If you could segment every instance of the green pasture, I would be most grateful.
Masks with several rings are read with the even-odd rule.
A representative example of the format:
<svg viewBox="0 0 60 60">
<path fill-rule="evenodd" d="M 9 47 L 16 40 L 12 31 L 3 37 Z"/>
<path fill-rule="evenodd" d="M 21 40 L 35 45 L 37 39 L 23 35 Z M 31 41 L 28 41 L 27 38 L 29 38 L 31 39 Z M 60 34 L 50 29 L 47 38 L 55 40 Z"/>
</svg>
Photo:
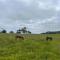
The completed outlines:
<svg viewBox="0 0 60 60">
<path fill-rule="evenodd" d="M 23 37 L 24 35 L 24 40 L 19 39 L 21 40 L 16 40 L 15 38 L 15 34 L 1 34 L 0 32 L 0 60 L 60 60 L 60 34 L 24 34 Z M 47 42 L 45 38 L 47 37 L 45 36 L 50 36 L 54 38 L 52 39 L 54 40 L 50 41 Z"/>
</svg>

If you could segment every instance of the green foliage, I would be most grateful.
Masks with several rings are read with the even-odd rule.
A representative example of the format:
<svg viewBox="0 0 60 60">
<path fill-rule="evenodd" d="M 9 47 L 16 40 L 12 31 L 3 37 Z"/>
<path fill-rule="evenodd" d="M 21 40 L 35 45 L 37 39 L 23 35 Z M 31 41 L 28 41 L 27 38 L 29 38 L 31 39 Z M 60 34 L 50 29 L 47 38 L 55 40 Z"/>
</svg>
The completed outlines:
<svg viewBox="0 0 60 60">
<path fill-rule="evenodd" d="M 8 33 L 4 34 L 1 33 L 0 36 L 0 60 L 60 60 L 60 40 L 58 39 L 60 35 L 60 34 L 54 34 L 56 35 L 52 34 L 51 34 L 47 36 L 52 36 L 53 37 L 53 41 L 48 41 L 48 43 L 45 39 L 45 37 L 48 35 L 41 35 L 35 34 L 37 35 L 32 34 L 28 35 L 30 34 L 24 34 L 25 40 L 16 40 L 15 38 L 15 34 L 6 34 Z"/>
<path fill-rule="evenodd" d="M 6 33 L 7 31 L 6 30 L 2 30 L 1 33 Z"/>
</svg>

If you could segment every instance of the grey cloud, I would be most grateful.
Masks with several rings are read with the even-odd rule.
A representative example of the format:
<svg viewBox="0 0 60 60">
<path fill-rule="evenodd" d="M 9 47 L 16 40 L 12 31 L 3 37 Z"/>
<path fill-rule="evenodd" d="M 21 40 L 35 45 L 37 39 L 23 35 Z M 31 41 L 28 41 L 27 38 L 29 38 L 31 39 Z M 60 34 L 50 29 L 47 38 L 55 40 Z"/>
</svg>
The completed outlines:
<svg viewBox="0 0 60 60">
<path fill-rule="evenodd" d="M 16 14 L 11 15 L 10 18 L 14 18 L 12 19 L 16 20 L 14 19 L 19 20 L 24 20 L 37 19 L 43 19 L 53 17 L 51 16 L 55 15 L 56 9 L 55 11 L 52 7 L 50 10 L 50 8 L 45 10 L 38 7 L 38 4 L 35 2 L 33 2 L 33 4 L 32 2 L 30 6 L 26 6 L 19 4 L 20 7 L 18 8 L 17 9 L 14 13 Z M 18 7 L 18 5 L 14 6 L 17 7 Z"/>
<path fill-rule="evenodd" d="M 60 18 L 60 10 L 59 5 L 60 7 L 60 1 L 58 0 L 27 0 L 29 1 L 25 0 L 27 1 L 23 0 L 8 0 L 4 1 L 4 0 L 3 1 L 1 0 L 0 3 L 0 24 L 1 22 L 3 26 L 5 24 L 8 30 L 11 30 L 7 27 L 10 26 L 13 28 L 10 29 L 14 29 L 14 27 L 18 28 L 20 26 L 26 26 L 33 32 L 40 33 L 38 32 L 43 32 L 49 30 L 57 30 L 55 29 L 59 30 L 60 22 L 59 24 L 60 20 L 59 22 Z M 53 19 L 52 18 L 52 17 L 57 17 Z M 47 28 L 46 29 L 46 30 L 43 29 Z M 12 26 L 13 24 L 13 27 Z"/>
<path fill-rule="evenodd" d="M 15 19 L 13 20 L 24 20 L 37 19 L 43 19 L 51 17 L 56 14 L 54 13 L 57 12 L 53 9 L 50 9 L 44 10 L 38 7 L 38 4 L 36 0 L 32 2 L 29 6 L 25 5 L 24 4 L 24 3 L 20 1 L 21 2 L 19 2 L 15 0 L 10 0 L 7 2 L 5 2 L 4 6 L 0 6 L 4 8 L 1 9 L 4 10 L 0 12 L 3 12 L 0 14 L 5 14 L 3 15 L 7 18 L 13 19 L 11 20 Z M 6 5 L 6 3 L 7 3 L 7 4 Z M 6 15 L 7 15 L 7 16 L 6 17 Z"/>
</svg>

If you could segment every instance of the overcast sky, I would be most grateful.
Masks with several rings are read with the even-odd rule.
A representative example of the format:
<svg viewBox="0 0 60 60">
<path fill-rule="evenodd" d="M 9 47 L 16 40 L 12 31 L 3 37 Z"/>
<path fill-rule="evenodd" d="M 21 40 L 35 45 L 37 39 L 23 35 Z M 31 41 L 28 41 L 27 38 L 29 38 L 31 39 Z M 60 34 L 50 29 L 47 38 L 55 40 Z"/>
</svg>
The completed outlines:
<svg viewBox="0 0 60 60">
<path fill-rule="evenodd" d="M 42 32 L 60 30 L 60 0 L 0 0 L 0 27 L 3 28 L 4 28 L 9 31 L 11 30 L 15 31 L 20 27 L 26 26 L 28 29 L 29 30 L 34 33 L 41 33 Z"/>
</svg>

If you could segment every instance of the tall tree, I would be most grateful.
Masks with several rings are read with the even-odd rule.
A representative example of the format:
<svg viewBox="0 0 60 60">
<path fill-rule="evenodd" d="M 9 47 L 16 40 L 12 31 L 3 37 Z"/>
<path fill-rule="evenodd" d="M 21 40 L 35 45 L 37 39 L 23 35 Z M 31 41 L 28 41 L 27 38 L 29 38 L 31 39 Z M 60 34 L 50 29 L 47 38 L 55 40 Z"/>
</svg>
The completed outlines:
<svg viewBox="0 0 60 60">
<path fill-rule="evenodd" d="M 31 34 L 31 32 L 26 29 L 28 28 L 24 27 L 22 28 L 18 30 L 17 29 L 17 33 L 29 34 Z"/>
<path fill-rule="evenodd" d="M 24 27 L 21 29 L 22 33 L 25 33 L 23 34 L 27 33 L 27 29 L 28 28 Z"/>
<path fill-rule="evenodd" d="M 18 28 L 17 33 L 21 33 L 21 30 L 19 29 Z"/>
<path fill-rule="evenodd" d="M 7 33 L 7 31 L 6 30 L 2 30 L 1 33 Z"/>
</svg>

